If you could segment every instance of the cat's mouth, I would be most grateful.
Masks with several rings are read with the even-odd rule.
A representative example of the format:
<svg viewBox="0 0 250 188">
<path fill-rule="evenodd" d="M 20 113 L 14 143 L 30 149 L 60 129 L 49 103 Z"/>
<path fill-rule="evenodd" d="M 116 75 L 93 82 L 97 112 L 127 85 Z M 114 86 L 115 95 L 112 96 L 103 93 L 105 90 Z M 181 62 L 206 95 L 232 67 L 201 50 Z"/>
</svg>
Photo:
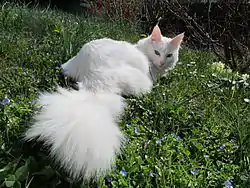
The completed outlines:
<svg viewBox="0 0 250 188">
<path fill-rule="evenodd" d="M 159 70 L 161 70 L 163 66 L 164 65 L 153 64 L 153 67 Z"/>
<path fill-rule="evenodd" d="M 164 63 L 157 66 L 159 69 L 160 69 L 164 67 L 166 65 Z"/>
</svg>

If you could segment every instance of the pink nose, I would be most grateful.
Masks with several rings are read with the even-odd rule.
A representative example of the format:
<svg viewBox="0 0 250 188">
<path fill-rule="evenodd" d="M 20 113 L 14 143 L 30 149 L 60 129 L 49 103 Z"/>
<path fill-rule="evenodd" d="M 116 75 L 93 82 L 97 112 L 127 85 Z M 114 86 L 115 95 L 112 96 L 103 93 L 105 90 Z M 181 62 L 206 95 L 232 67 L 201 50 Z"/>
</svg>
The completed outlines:
<svg viewBox="0 0 250 188">
<path fill-rule="evenodd" d="M 164 61 L 160 61 L 160 64 L 161 66 L 164 65 Z"/>
</svg>

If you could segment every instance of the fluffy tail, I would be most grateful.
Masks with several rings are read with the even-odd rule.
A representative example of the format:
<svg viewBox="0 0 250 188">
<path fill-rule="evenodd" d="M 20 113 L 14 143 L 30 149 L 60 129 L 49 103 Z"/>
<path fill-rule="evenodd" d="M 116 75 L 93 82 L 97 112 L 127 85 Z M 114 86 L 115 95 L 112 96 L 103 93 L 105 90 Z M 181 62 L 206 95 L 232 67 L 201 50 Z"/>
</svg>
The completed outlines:
<svg viewBox="0 0 250 188">
<path fill-rule="evenodd" d="M 43 93 L 39 99 L 39 103 L 43 106 L 41 111 L 35 117 L 35 122 L 27 131 L 24 138 L 28 141 L 36 138 L 45 144 L 51 146 L 50 153 L 61 165 L 69 173 L 73 179 L 83 178 L 84 180 L 88 180 L 91 178 L 97 178 L 103 175 L 115 166 L 114 160 L 116 154 L 118 154 L 125 140 L 125 138 L 116 123 L 117 118 L 123 110 L 124 104 L 122 97 L 115 94 L 103 92 L 93 93 L 89 91 L 82 89 L 79 91 L 71 91 L 61 88 L 59 88 L 57 93 Z"/>
</svg>

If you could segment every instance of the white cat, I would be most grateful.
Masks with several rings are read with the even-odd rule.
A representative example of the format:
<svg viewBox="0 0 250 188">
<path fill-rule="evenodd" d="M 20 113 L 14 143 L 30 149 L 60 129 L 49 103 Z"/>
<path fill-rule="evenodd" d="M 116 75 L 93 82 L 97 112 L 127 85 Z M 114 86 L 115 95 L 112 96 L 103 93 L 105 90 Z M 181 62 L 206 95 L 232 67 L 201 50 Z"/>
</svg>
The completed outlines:
<svg viewBox="0 0 250 188">
<path fill-rule="evenodd" d="M 178 60 L 180 46 L 184 37 L 184 33 L 180 34 L 173 38 L 168 38 L 161 35 L 160 29 L 157 24 L 149 37 L 142 39 L 135 45 L 129 43 L 124 41 L 118 41 L 106 38 L 94 40 L 88 43 L 84 44 L 79 53 L 61 66 L 65 75 L 74 78 L 76 81 L 85 83 L 86 82 L 98 80 L 108 87 L 112 87 L 112 85 L 118 86 L 123 94 L 132 94 L 137 95 L 151 90 L 152 82 L 156 82 L 157 78 L 162 75 L 165 71 L 174 67 Z M 95 89 L 95 83 L 89 85 L 91 89 L 91 85 Z"/>
<path fill-rule="evenodd" d="M 36 114 L 34 118 L 34 123 L 27 131 L 23 138 L 28 141 L 38 139 L 38 141 L 43 141 L 45 145 L 50 146 L 50 153 L 72 177 L 75 180 L 82 178 L 87 181 L 93 178 L 97 178 L 103 175 L 115 166 L 115 155 L 119 153 L 125 142 L 125 137 L 121 132 L 117 124 L 117 122 L 125 106 L 124 100 L 119 94 L 139 94 L 150 90 L 152 86 L 151 75 L 154 81 L 159 73 L 160 76 L 164 70 L 174 66 L 178 59 L 178 50 L 184 34 L 181 34 L 172 39 L 162 37 L 158 26 L 156 26 L 150 37 L 140 40 L 136 46 L 123 41 L 117 41 L 110 39 L 102 39 L 93 41 L 84 45 L 80 52 L 73 58 L 63 65 L 65 73 L 79 81 L 79 91 L 73 90 L 67 90 L 59 87 L 57 92 L 49 93 L 42 93 L 37 101 L 42 107 L 41 111 Z"/>
<path fill-rule="evenodd" d="M 34 117 L 35 123 L 25 132 L 24 139 L 27 141 L 35 140 L 42 141 L 44 145 L 49 146 L 51 155 L 65 170 L 74 180 L 78 180 L 82 179 L 86 181 L 91 179 L 95 180 L 99 177 L 110 171 L 115 165 L 115 157 L 124 145 L 126 140 L 116 123 L 119 119 L 120 115 L 125 107 L 124 101 L 122 97 L 109 91 L 103 91 L 100 87 L 98 93 L 91 92 L 82 86 L 79 91 L 73 90 L 67 90 L 59 87 L 57 92 L 49 93 L 42 93 L 39 98 L 38 104 L 42 106 L 42 110 Z"/>
</svg>

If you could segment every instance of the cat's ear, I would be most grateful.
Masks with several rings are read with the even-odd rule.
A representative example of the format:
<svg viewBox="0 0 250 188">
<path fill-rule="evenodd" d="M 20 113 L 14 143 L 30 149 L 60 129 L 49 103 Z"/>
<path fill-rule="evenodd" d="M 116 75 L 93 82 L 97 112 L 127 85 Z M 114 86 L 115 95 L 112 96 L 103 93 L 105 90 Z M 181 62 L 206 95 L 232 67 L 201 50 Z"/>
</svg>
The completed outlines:
<svg viewBox="0 0 250 188">
<path fill-rule="evenodd" d="M 154 41 L 158 42 L 161 41 L 162 37 L 161 35 L 161 31 L 158 25 L 156 25 L 153 30 L 151 34 L 151 40 Z"/>
<path fill-rule="evenodd" d="M 179 47 L 183 40 L 184 36 L 184 32 L 176 36 L 172 39 L 170 43 L 174 46 L 177 47 Z"/>
</svg>

